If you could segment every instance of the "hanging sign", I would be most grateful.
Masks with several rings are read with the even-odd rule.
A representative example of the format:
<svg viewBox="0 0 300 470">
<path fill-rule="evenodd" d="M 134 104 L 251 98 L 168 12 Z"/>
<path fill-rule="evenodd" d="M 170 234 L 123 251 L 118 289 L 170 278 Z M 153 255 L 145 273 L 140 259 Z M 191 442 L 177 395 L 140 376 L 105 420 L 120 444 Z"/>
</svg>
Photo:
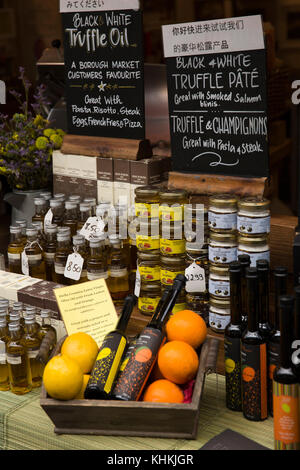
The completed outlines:
<svg viewBox="0 0 300 470">
<path fill-rule="evenodd" d="M 144 68 L 142 14 L 137 0 L 82 0 L 74 1 L 62 0 L 60 4 L 63 22 L 65 68 L 68 133 L 78 135 L 144 140 L 145 136 L 144 93 Z"/>
<path fill-rule="evenodd" d="M 163 26 L 164 53 L 167 67 L 173 170 L 186 172 L 258 177 L 268 176 L 267 109 L 266 74 L 266 55 L 261 17 L 257 15 L 244 17 Z"/>
</svg>

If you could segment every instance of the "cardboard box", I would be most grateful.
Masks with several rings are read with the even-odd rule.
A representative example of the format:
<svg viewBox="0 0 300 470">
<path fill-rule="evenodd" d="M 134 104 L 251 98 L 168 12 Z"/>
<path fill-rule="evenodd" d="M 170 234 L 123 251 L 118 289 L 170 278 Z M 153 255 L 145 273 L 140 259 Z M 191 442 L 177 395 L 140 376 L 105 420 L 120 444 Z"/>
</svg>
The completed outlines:
<svg viewBox="0 0 300 470">
<path fill-rule="evenodd" d="M 97 157 L 97 180 L 98 204 L 103 203 L 109 202 L 114 205 L 114 160 L 111 158 Z"/>
<path fill-rule="evenodd" d="M 130 188 L 131 190 L 130 183 L 130 161 L 122 159 L 115 159 L 114 162 L 114 204 L 117 204 L 120 200 L 123 202 L 127 202 L 128 207 L 130 204 Z"/>
</svg>

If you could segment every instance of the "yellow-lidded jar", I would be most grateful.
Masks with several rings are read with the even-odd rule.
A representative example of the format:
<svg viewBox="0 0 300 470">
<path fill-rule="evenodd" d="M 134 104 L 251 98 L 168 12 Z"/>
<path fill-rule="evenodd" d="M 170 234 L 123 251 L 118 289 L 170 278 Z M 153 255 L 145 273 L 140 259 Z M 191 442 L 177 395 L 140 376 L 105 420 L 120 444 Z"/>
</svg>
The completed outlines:
<svg viewBox="0 0 300 470">
<path fill-rule="evenodd" d="M 166 221 L 170 222 L 179 221 L 183 221 L 184 209 L 184 205 L 188 203 L 188 195 L 186 191 L 182 190 L 166 190 L 159 193 L 160 200 L 159 215 L 160 221 Z"/>
<path fill-rule="evenodd" d="M 251 237 L 242 235 L 238 237 L 238 255 L 249 254 L 251 262 L 250 267 L 256 267 L 256 261 L 264 259 L 270 262 L 270 250 L 268 240 L 268 236 L 262 235 L 264 236 Z"/>
<path fill-rule="evenodd" d="M 212 330 L 218 333 L 223 333 L 226 327 L 230 322 L 231 317 L 230 304 L 230 299 L 226 299 L 216 298 L 210 297 L 209 318 L 209 325 Z"/>
<path fill-rule="evenodd" d="M 144 222 L 140 223 L 139 232 L 136 233 L 136 246 L 138 251 L 147 252 L 152 251 L 150 252 L 155 252 L 159 253 L 160 247 L 159 224 L 158 219 L 152 219 L 148 222 Z"/>
<path fill-rule="evenodd" d="M 186 266 L 185 257 L 173 257 L 161 256 L 161 283 L 163 288 L 170 286 L 172 286 L 175 279 L 178 274 L 185 274 L 185 268 Z"/>
<path fill-rule="evenodd" d="M 209 280 L 209 294 L 214 297 L 219 297 L 226 298 L 230 297 L 230 283 L 229 268 L 227 267 L 211 265 L 210 267 Z"/>
<path fill-rule="evenodd" d="M 147 316 L 153 316 L 154 313 L 161 297 L 161 288 L 160 283 L 151 282 L 151 283 L 142 284 L 141 286 L 140 293 L 138 301 L 138 308 L 141 314 Z"/>
<path fill-rule="evenodd" d="M 160 283 L 161 268 L 160 259 L 160 255 L 155 253 L 150 253 L 152 252 L 147 253 L 139 252 L 138 255 L 138 268 L 140 275 L 142 283 L 159 282 Z"/>
<path fill-rule="evenodd" d="M 135 213 L 136 217 L 144 218 L 148 219 L 149 218 L 159 218 L 159 206 L 160 198 L 158 189 L 152 186 L 142 186 L 135 189 Z"/>
<path fill-rule="evenodd" d="M 214 231 L 223 232 L 234 232 L 237 228 L 237 206 L 238 200 L 236 196 L 228 194 L 222 195 L 217 195 L 210 197 L 209 202 L 208 219 L 208 223 L 210 230 Z"/>
<path fill-rule="evenodd" d="M 160 251 L 161 255 L 166 256 L 180 256 L 185 254 L 186 246 L 186 242 L 184 238 L 184 228 L 181 224 L 176 228 L 175 226 L 166 231 L 162 230 L 160 241 Z"/>
<path fill-rule="evenodd" d="M 266 235 L 270 233 L 270 201 L 264 198 L 258 197 L 249 197 L 239 200 L 238 205 L 237 228 L 240 234 L 251 237 L 254 235 Z"/>
<path fill-rule="evenodd" d="M 224 233 L 210 232 L 209 255 L 209 261 L 214 264 L 219 265 L 228 265 L 232 262 L 237 260 L 237 248 L 238 244 L 236 235 L 233 233 Z"/>
</svg>

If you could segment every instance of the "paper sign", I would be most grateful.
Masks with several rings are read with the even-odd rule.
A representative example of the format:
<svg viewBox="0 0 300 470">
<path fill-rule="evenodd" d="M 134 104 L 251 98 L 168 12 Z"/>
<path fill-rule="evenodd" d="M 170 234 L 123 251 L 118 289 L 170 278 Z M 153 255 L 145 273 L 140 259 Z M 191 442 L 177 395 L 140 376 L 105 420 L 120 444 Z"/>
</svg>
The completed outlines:
<svg viewBox="0 0 300 470">
<path fill-rule="evenodd" d="M 28 256 L 26 254 L 25 249 L 22 253 L 21 258 L 21 265 L 22 273 L 25 275 L 29 276 L 29 267 Z"/>
<path fill-rule="evenodd" d="M 45 230 L 47 226 L 52 224 L 53 218 L 53 213 L 51 209 L 49 209 L 45 216 L 44 221 L 44 228 Z"/>
<path fill-rule="evenodd" d="M 84 332 L 92 336 L 100 348 L 106 334 L 114 330 L 118 321 L 118 317 L 108 289 L 104 279 L 100 279 L 93 281 L 68 287 L 59 288 L 54 290 L 57 301 L 68 335 L 79 332 Z"/>
</svg>

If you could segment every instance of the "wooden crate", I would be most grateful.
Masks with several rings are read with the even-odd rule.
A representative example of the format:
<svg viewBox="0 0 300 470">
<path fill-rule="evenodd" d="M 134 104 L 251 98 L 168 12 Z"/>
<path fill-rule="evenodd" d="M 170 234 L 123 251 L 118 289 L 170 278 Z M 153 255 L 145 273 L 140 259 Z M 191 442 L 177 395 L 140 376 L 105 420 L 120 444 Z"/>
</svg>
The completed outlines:
<svg viewBox="0 0 300 470">
<path fill-rule="evenodd" d="M 166 404 L 139 402 L 130 402 L 99 400 L 73 400 L 65 402 L 49 398 L 44 387 L 42 389 L 40 402 L 41 406 L 55 425 L 54 433 L 61 434 L 110 435 L 137 436 L 169 438 L 196 439 L 198 426 L 200 403 L 206 374 L 210 371 L 215 371 L 218 352 L 219 340 L 209 337 L 202 346 L 200 356 L 199 367 L 191 404 Z M 61 343 L 56 349 L 55 354 L 59 354 Z"/>
</svg>

